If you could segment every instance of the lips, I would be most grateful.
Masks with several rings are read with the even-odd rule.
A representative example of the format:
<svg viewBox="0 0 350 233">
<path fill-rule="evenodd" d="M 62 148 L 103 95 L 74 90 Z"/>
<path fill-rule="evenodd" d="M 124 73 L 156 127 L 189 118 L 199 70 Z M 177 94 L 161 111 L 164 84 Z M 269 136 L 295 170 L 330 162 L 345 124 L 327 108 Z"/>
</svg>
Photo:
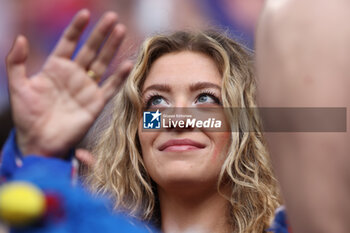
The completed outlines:
<svg viewBox="0 0 350 233">
<path fill-rule="evenodd" d="M 170 140 L 163 144 L 158 148 L 161 151 L 183 151 L 199 149 L 203 149 L 205 146 L 205 145 L 195 141 L 188 139 L 172 139 L 174 140 Z"/>
</svg>

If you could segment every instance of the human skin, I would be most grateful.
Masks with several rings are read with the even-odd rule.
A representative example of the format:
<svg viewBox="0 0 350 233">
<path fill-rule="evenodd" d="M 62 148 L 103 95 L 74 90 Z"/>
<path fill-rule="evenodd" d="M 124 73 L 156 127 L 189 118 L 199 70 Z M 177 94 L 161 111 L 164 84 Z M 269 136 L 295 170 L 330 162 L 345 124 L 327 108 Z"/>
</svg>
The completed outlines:
<svg viewBox="0 0 350 233">
<path fill-rule="evenodd" d="M 160 202 L 162 227 L 163 232 L 227 232 L 229 228 L 227 214 L 227 201 L 217 192 L 217 183 L 219 174 L 226 157 L 230 139 L 231 132 L 210 132 L 198 130 L 173 128 L 166 131 L 144 131 L 140 120 L 138 134 L 142 150 L 142 155 L 147 171 L 152 179 L 156 182 Z M 213 94 L 216 98 L 221 99 L 221 75 L 214 61 L 209 57 L 201 53 L 185 51 L 184 52 L 170 53 L 162 56 L 156 60 L 152 66 L 142 89 L 142 97 L 144 102 L 150 101 L 152 107 L 174 107 L 179 108 L 216 107 L 220 106 L 211 95 L 203 93 L 208 91 Z M 200 149 L 185 144 L 169 147 L 164 150 L 160 149 L 165 142 L 176 139 L 191 139 L 203 145 Z M 196 90 L 191 90 L 191 87 L 199 83 L 206 83 L 215 84 L 217 88 L 209 86 Z M 161 90 L 150 87 L 161 84 L 167 85 L 170 90 Z M 160 95 L 156 97 L 149 96 Z"/>
<path fill-rule="evenodd" d="M 267 107 L 349 107 L 350 99 L 348 88 L 350 84 L 349 78 L 350 68 L 349 64 L 350 58 L 350 27 L 349 2 L 338 0 L 334 1 L 296 0 L 277 1 L 271 0 L 266 2 L 258 28 L 256 50 L 259 87 L 259 98 L 260 106 Z M 291 224 L 293 232 L 306 232 L 311 233 L 334 232 L 341 233 L 350 232 L 350 224 L 349 220 L 350 212 L 350 171 L 349 166 L 350 136 L 348 132 L 318 133 L 266 133 L 274 167 L 278 177 L 287 209 L 288 218 Z M 346 120 L 349 121 L 349 113 Z"/>
<path fill-rule="evenodd" d="M 26 63 L 29 53 L 28 42 L 24 36 L 18 36 L 7 58 L 7 69 L 9 81 L 10 98 L 18 145 L 23 155 L 32 154 L 47 156 L 61 156 L 81 139 L 102 110 L 106 103 L 120 86 L 131 69 L 133 65 L 127 61 L 122 64 L 117 72 L 111 76 L 100 86 L 88 75 L 87 70 L 93 70 L 99 78 L 103 75 L 125 35 L 125 27 L 121 24 L 117 24 L 117 15 L 112 12 L 107 12 L 96 25 L 89 38 L 78 52 L 75 58 L 71 59 L 81 35 L 89 21 L 90 15 L 89 10 L 80 10 L 66 29 L 54 50 L 47 59 L 41 70 L 31 78 L 26 75 Z"/>
</svg>

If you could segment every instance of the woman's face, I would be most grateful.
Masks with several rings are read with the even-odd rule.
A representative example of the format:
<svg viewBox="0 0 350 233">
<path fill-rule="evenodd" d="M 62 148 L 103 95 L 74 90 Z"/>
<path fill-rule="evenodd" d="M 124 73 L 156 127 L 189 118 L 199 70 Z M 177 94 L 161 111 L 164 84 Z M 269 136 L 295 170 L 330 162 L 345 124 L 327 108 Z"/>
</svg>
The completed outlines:
<svg viewBox="0 0 350 233">
<path fill-rule="evenodd" d="M 143 131 L 142 118 L 139 125 L 138 135 L 141 143 L 143 159 L 147 170 L 152 179 L 161 187 L 165 188 L 169 188 L 181 185 L 193 185 L 198 184 L 203 185 L 207 184 L 215 187 L 222 165 L 227 155 L 227 151 L 230 140 L 230 132 L 212 132 L 197 130 L 186 130 L 170 129 L 166 131 L 162 130 L 149 132 Z M 183 51 L 185 52 L 171 53 L 162 56 L 154 62 L 146 79 L 142 89 L 142 97 L 146 107 L 162 108 L 167 107 L 175 108 L 189 107 L 193 108 L 208 107 L 219 107 L 221 104 L 221 93 L 222 79 L 219 71 L 214 61 L 209 57 L 203 54 L 195 52 Z"/>
</svg>

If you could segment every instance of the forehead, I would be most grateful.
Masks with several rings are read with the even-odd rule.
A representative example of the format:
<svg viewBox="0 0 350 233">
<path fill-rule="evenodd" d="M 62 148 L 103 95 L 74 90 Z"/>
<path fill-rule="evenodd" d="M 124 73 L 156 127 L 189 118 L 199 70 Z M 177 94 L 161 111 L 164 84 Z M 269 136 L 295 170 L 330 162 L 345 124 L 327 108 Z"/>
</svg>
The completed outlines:
<svg viewBox="0 0 350 233">
<path fill-rule="evenodd" d="M 146 78 L 143 89 L 150 85 L 157 84 L 162 84 L 166 83 L 172 86 L 181 86 L 192 83 L 197 82 L 210 82 L 221 86 L 221 82 L 222 80 L 221 75 L 217 66 L 213 59 L 206 55 L 198 52 L 186 51 L 182 51 L 184 52 L 170 53 L 162 56 L 155 61 L 152 65 L 149 73 Z"/>
</svg>

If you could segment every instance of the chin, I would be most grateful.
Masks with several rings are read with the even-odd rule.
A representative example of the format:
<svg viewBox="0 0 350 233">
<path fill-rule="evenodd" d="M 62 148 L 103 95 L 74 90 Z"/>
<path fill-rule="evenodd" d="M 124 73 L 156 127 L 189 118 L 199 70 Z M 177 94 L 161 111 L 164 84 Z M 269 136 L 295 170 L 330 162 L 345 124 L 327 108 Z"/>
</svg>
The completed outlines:
<svg viewBox="0 0 350 233">
<path fill-rule="evenodd" d="M 195 169 L 192 167 L 182 167 L 175 166 L 171 167 L 164 167 L 165 170 L 159 171 L 161 175 L 153 177 L 157 184 L 164 188 L 166 187 L 171 189 L 176 188 L 187 188 L 192 189 L 190 188 L 195 187 L 198 185 L 202 186 L 206 184 L 216 184 L 219 174 L 215 173 L 211 173 L 206 169 Z"/>
</svg>

